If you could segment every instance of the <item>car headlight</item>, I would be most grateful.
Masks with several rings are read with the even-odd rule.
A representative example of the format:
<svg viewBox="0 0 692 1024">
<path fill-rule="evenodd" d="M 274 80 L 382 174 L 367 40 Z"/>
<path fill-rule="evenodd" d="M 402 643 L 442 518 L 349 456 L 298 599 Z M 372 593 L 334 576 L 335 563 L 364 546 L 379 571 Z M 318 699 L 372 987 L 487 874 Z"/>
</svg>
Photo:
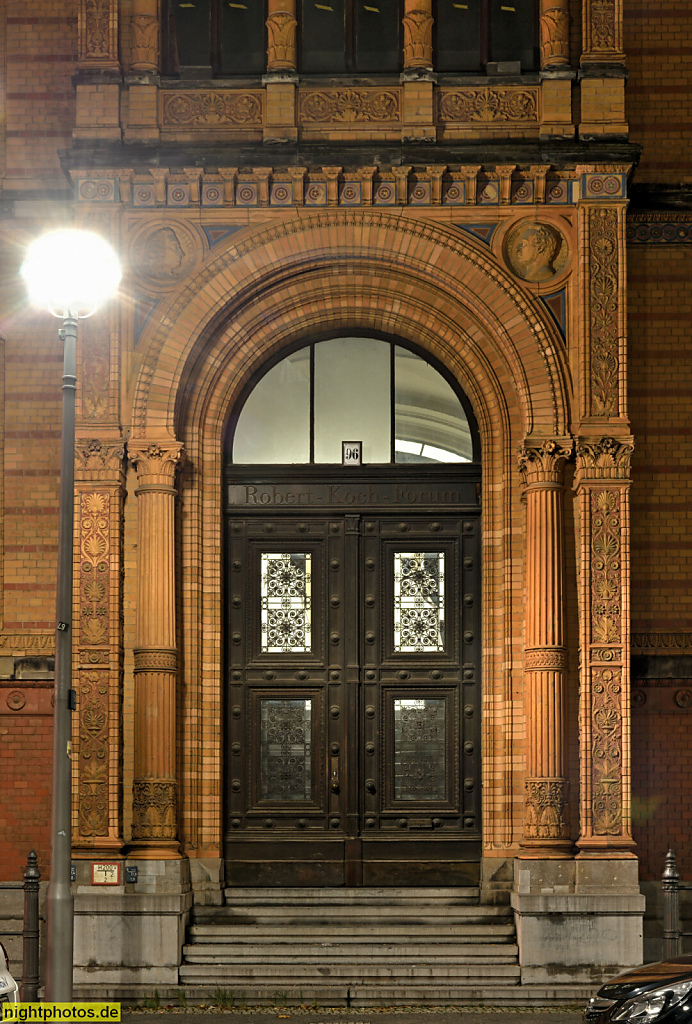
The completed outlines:
<svg viewBox="0 0 692 1024">
<path fill-rule="evenodd" d="M 637 1022 L 637 1024 L 645 1024 L 656 1019 L 675 1005 L 683 1000 L 692 990 L 692 980 L 687 980 L 683 982 L 642 993 L 629 1000 L 612 1016 L 611 1020 Z"/>
</svg>

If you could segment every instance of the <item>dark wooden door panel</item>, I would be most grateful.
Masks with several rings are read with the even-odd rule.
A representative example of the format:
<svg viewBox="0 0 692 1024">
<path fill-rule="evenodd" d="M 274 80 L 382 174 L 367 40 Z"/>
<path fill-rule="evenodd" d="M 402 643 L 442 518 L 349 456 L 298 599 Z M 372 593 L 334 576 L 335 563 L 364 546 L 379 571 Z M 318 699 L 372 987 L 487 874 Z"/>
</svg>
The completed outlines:
<svg viewBox="0 0 692 1024">
<path fill-rule="evenodd" d="M 395 517 L 339 507 L 321 515 L 247 509 L 228 507 L 226 523 L 227 680 L 225 822 L 227 885 L 294 886 L 474 884 L 477 880 L 480 849 L 479 509 L 470 506 L 463 515 L 437 510 L 402 509 Z M 335 485 L 323 493 L 339 496 L 348 492 Z M 459 500 L 453 487 L 441 492 Z M 244 493 L 239 484 L 227 491 Z"/>
</svg>

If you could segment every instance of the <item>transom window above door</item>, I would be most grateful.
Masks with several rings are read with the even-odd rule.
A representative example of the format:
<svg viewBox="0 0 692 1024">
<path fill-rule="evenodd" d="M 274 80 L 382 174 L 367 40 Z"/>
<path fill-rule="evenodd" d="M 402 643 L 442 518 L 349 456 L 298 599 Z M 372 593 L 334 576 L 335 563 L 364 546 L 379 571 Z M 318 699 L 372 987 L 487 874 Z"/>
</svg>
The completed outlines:
<svg viewBox="0 0 692 1024">
<path fill-rule="evenodd" d="M 473 433 L 465 404 L 449 382 L 431 364 L 413 352 L 392 342 L 369 338 L 343 337 L 310 344 L 279 361 L 259 380 L 242 407 L 233 436 L 233 463 L 238 464 L 342 463 L 342 442 L 361 441 L 363 463 L 454 463 L 475 461 Z"/>
<path fill-rule="evenodd" d="M 298 69 L 303 74 L 395 73 L 402 69 L 404 0 L 296 0 Z M 266 68 L 265 0 L 163 0 L 165 73 L 207 76 L 262 75 Z M 537 70 L 537 0 L 432 0 L 434 69 L 441 72 L 476 73 L 483 71 L 488 62 L 520 62 L 521 71 Z"/>
</svg>

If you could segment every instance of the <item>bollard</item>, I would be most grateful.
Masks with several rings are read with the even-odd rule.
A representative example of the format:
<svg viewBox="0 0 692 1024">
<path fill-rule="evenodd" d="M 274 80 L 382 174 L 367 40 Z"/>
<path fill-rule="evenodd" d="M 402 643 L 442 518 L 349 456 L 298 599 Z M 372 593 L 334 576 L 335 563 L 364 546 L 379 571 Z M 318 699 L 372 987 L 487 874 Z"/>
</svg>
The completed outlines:
<svg viewBox="0 0 692 1024">
<path fill-rule="evenodd" d="M 680 956 L 682 952 L 682 938 L 680 929 L 679 910 L 679 875 L 676 864 L 676 857 L 672 850 L 669 850 L 665 858 L 665 865 L 662 880 L 663 902 L 663 959 Z"/>
<path fill-rule="evenodd" d="M 28 856 L 24 876 L 23 966 L 20 993 L 20 1002 L 37 1002 L 39 981 L 39 883 L 41 875 L 38 866 L 36 853 L 32 850 Z"/>
</svg>

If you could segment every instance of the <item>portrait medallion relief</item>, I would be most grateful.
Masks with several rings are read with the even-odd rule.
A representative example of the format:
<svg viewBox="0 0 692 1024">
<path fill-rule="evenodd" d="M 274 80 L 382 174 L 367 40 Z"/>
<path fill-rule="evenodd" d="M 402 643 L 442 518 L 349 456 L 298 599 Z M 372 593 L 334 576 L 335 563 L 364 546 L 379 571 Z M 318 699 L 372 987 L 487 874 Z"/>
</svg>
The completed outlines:
<svg viewBox="0 0 692 1024">
<path fill-rule="evenodd" d="M 517 224 L 508 232 L 504 244 L 505 260 L 510 270 L 518 277 L 530 283 L 539 283 L 548 282 L 560 273 L 566 266 L 569 254 L 567 242 L 561 231 L 555 225 L 533 220 L 525 220 Z"/>
<path fill-rule="evenodd" d="M 133 239 L 131 250 L 131 263 L 134 271 L 140 281 L 156 290 L 166 289 L 174 286 L 188 276 L 194 267 L 203 245 L 196 235 L 187 225 L 179 223 L 160 224 L 146 227 Z"/>
</svg>

